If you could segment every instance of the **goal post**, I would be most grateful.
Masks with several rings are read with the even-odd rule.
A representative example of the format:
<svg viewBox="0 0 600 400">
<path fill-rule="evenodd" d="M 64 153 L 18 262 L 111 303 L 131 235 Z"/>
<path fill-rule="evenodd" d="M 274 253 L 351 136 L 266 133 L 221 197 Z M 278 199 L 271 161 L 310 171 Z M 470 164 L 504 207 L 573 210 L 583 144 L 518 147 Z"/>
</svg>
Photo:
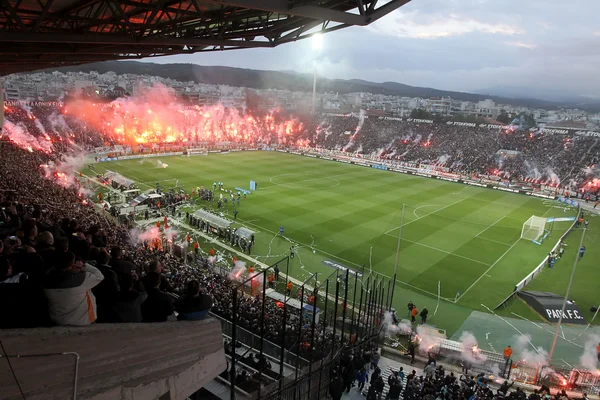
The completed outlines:
<svg viewBox="0 0 600 400">
<path fill-rule="evenodd" d="M 521 235 L 521 239 L 530 240 L 539 245 L 543 239 L 546 232 L 545 230 L 547 218 L 536 216 L 531 216 L 523 225 Z"/>
</svg>

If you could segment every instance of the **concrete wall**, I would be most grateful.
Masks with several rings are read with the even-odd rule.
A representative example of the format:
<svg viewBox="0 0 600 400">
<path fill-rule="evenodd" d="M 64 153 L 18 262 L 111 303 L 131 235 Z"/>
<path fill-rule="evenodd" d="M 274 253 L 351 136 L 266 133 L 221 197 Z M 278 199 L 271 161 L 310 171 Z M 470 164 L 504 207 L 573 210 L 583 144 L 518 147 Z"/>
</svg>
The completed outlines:
<svg viewBox="0 0 600 400">
<path fill-rule="evenodd" d="M 74 352 L 79 355 L 77 386 L 77 399 L 109 400 L 165 399 L 174 400 L 184 399 L 198 390 L 224 370 L 226 365 L 220 322 L 213 318 L 194 322 L 171 322 L 151 324 L 98 324 L 85 328 L 73 328 L 63 327 L 0 331 L 0 339 L 8 356 L 0 352 L 0 400 L 23 399 L 7 362 L 10 361 L 27 400 L 44 399 L 73 399 L 77 357 L 73 354 L 60 354 Z"/>
</svg>

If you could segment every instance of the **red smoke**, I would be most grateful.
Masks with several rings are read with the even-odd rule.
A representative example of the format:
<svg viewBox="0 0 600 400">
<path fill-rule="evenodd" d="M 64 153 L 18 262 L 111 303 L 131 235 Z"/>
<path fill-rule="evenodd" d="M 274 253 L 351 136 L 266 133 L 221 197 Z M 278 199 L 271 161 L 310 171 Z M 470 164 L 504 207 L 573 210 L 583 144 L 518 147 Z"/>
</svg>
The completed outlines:
<svg viewBox="0 0 600 400">
<path fill-rule="evenodd" d="M 261 115 L 246 114 L 236 109 L 226 108 L 220 105 L 214 106 L 187 106 L 178 101 L 172 90 L 162 85 L 157 85 L 130 98 L 121 98 L 107 104 L 100 104 L 82 100 L 71 102 L 68 106 L 69 114 L 74 115 L 93 126 L 108 139 L 121 144 L 133 145 L 151 143 L 182 143 L 202 141 L 234 141 L 257 142 L 264 138 L 275 136 L 281 138 L 303 130 L 303 125 L 296 119 L 286 120 L 276 111 Z"/>
</svg>

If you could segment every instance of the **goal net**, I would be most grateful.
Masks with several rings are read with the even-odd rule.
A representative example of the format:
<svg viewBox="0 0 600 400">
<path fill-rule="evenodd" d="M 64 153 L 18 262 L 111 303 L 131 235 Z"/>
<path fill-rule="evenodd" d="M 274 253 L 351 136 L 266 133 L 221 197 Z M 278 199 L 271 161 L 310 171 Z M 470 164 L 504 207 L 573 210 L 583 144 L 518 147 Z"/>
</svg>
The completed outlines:
<svg viewBox="0 0 600 400">
<path fill-rule="evenodd" d="M 189 148 L 187 151 L 187 155 L 188 157 L 196 155 L 208 155 L 208 150 L 205 148 Z"/>
<path fill-rule="evenodd" d="M 545 228 L 547 219 L 542 217 L 535 216 L 531 216 L 523 225 L 522 229 L 521 238 L 523 239 L 530 240 L 536 242 L 543 236 L 545 232 Z"/>
</svg>

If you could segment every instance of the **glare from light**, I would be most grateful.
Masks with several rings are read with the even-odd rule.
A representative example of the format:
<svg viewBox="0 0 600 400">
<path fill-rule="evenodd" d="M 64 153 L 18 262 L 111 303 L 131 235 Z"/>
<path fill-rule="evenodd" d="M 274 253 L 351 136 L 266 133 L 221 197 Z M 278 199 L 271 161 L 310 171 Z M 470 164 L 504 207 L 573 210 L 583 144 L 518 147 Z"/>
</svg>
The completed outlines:
<svg viewBox="0 0 600 400">
<path fill-rule="evenodd" d="M 319 50 L 322 48 L 323 42 L 322 34 L 318 33 L 312 36 L 312 46 L 313 50 Z"/>
</svg>

